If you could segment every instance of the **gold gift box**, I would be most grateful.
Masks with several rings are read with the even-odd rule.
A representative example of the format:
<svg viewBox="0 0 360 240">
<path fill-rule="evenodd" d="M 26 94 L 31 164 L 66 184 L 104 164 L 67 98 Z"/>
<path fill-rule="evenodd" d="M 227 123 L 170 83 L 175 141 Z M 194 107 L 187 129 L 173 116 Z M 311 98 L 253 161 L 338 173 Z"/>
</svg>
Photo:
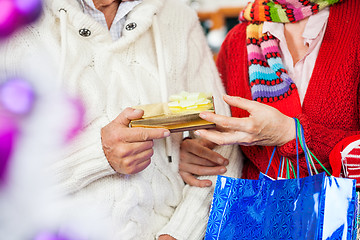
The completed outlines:
<svg viewBox="0 0 360 240">
<path fill-rule="evenodd" d="M 160 128 L 165 128 L 170 130 L 170 132 L 177 132 L 201 129 L 214 128 L 215 124 L 202 119 L 198 116 L 201 112 L 206 111 L 215 112 L 212 95 L 201 93 L 191 93 L 183 92 L 180 94 L 171 96 L 169 103 L 162 103 L 143 105 L 132 107 L 136 109 L 142 109 L 144 112 L 143 118 L 137 120 L 133 120 L 129 123 L 131 127 Z"/>
</svg>

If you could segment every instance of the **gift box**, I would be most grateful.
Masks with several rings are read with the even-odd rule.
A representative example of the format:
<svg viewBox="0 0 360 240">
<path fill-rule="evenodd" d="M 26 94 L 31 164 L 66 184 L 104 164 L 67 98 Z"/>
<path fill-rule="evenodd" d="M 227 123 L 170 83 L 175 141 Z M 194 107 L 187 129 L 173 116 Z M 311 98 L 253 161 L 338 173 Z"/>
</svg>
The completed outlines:
<svg viewBox="0 0 360 240">
<path fill-rule="evenodd" d="M 160 128 L 165 128 L 170 130 L 170 132 L 177 132 L 201 129 L 215 128 L 215 124 L 199 118 L 199 114 L 204 111 L 215 112 L 212 95 L 204 93 L 194 93 L 182 92 L 179 94 L 170 96 L 168 103 L 159 103 L 135 106 L 132 108 L 136 109 L 140 109 L 144 111 L 144 116 L 140 119 L 130 121 L 130 127 Z"/>
</svg>

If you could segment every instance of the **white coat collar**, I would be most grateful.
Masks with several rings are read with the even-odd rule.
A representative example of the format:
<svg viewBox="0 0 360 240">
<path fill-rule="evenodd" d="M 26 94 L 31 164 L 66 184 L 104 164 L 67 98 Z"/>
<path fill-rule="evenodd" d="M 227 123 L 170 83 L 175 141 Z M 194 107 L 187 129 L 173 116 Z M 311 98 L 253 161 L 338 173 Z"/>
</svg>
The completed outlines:
<svg viewBox="0 0 360 240">
<path fill-rule="evenodd" d="M 69 31 L 78 31 L 83 28 L 89 29 L 92 34 L 88 39 L 92 41 L 112 41 L 110 35 L 105 33 L 109 30 L 104 28 L 90 16 L 84 14 L 78 1 L 70 0 L 47 0 L 46 3 L 50 11 L 60 20 L 60 15 L 59 11 L 62 9 L 66 11 L 68 24 L 70 27 Z M 129 14 L 126 21 L 125 26 L 132 23 L 136 23 L 136 28 L 129 30 L 124 29 L 122 38 L 119 39 L 115 45 L 118 48 L 120 44 L 126 46 L 130 43 L 134 42 L 138 37 L 149 29 L 152 25 L 154 15 L 160 12 L 166 0 L 143 0 L 143 2 L 134 8 Z M 108 39 L 104 38 L 108 37 Z"/>
</svg>

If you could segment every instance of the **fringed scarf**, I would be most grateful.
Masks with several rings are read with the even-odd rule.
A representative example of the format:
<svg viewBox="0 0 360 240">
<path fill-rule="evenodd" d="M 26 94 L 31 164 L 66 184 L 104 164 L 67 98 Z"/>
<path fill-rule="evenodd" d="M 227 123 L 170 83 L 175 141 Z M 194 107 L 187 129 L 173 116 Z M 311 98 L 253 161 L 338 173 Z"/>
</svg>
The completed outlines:
<svg viewBox="0 0 360 240">
<path fill-rule="evenodd" d="M 249 3 L 239 16 L 240 21 L 249 21 L 250 23 L 247 27 L 247 45 L 249 72 L 249 78 L 253 100 L 269 105 L 276 108 L 284 114 L 290 117 L 294 117 L 301 112 L 301 105 L 299 95 L 295 84 L 289 76 L 287 71 L 284 66 L 281 58 L 278 41 L 274 36 L 262 32 L 264 21 L 277 22 L 285 23 L 298 21 L 317 13 L 326 7 L 343 0 L 255 0 L 255 3 Z"/>
</svg>

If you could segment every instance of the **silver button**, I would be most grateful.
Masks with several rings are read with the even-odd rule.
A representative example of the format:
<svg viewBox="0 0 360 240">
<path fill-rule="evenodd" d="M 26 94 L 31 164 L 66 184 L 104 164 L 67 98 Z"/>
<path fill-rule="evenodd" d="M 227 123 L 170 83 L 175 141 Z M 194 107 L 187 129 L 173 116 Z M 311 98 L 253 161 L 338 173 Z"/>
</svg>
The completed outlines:
<svg viewBox="0 0 360 240">
<path fill-rule="evenodd" d="M 88 29 L 82 28 L 84 29 L 80 29 L 79 32 L 79 34 L 84 37 L 89 37 L 91 35 L 91 31 Z"/>
<path fill-rule="evenodd" d="M 137 26 L 138 25 L 134 22 L 130 22 L 132 23 L 127 24 L 125 28 L 126 30 L 130 31 L 136 28 Z"/>
</svg>

